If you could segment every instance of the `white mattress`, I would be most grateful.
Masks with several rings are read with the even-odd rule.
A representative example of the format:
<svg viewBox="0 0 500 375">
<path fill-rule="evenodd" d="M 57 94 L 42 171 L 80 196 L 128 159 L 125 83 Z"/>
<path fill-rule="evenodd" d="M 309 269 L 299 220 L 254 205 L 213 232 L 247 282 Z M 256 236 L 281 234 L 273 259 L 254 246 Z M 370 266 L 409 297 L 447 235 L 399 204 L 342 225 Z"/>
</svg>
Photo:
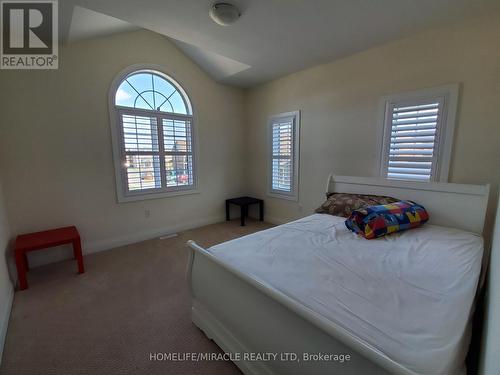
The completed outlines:
<svg viewBox="0 0 500 375">
<path fill-rule="evenodd" d="M 374 240 L 366 240 L 358 237 L 345 228 L 344 218 L 321 214 L 314 214 L 303 219 L 214 246 L 208 250 L 225 263 L 279 290 L 293 299 L 321 314 L 333 323 L 341 326 L 403 366 L 419 374 L 457 374 L 462 370 L 468 342 L 467 327 L 480 271 L 483 246 L 482 237 L 464 231 L 430 225 Z"/>
</svg>

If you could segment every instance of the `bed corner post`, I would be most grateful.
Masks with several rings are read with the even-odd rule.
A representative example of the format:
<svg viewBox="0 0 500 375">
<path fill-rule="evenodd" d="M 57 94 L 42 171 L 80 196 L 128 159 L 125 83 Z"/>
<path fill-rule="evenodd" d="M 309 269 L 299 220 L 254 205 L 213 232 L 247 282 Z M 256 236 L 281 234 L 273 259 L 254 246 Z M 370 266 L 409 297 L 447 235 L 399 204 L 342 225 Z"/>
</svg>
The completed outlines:
<svg viewBox="0 0 500 375">
<path fill-rule="evenodd" d="M 192 270 L 195 254 L 195 247 L 198 246 L 194 241 L 191 240 L 187 241 L 189 255 L 186 270 L 186 278 L 191 295 L 193 296 L 192 279 Z"/>
<path fill-rule="evenodd" d="M 325 193 L 328 194 L 330 191 L 330 187 L 334 180 L 334 176 L 333 173 L 330 173 L 327 179 L 326 189 Z"/>
</svg>

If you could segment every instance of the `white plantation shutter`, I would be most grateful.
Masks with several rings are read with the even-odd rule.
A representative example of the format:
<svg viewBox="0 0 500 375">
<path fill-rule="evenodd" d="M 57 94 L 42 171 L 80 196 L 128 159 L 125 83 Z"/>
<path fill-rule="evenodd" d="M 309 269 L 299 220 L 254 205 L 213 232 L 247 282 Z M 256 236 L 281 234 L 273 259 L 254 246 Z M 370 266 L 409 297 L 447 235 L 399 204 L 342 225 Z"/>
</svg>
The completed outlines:
<svg viewBox="0 0 500 375">
<path fill-rule="evenodd" d="M 173 119 L 163 118 L 163 129 L 165 160 L 166 182 L 166 187 L 176 187 L 193 185 L 194 181 L 193 168 L 192 129 L 190 119 Z"/>
<path fill-rule="evenodd" d="M 136 116 L 132 114 L 122 113 L 121 120 L 123 137 L 127 187 L 129 191 L 160 188 L 161 186 L 161 179 L 159 149 L 157 121 L 156 117 L 142 116 Z"/>
<path fill-rule="evenodd" d="M 390 144 L 387 171 L 387 178 L 426 181 L 433 179 L 433 175 L 437 166 L 436 162 L 438 153 L 438 129 L 440 129 L 442 105 L 440 101 L 432 101 L 432 102 L 411 106 L 404 106 L 394 105 L 392 107 Z"/>
<path fill-rule="evenodd" d="M 192 134 L 192 121 L 190 116 L 185 116 L 156 113 L 149 115 L 144 111 L 140 111 L 141 115 L 137 115 L 138 110 L 119 109 L 122 139 L 122 152 L 124 163 L 124 177 L 127 192 L 131 193 L 149 191 L 169 191 L 192 188 L 194 184 Z M 158 141 L 163 138 L 163 142 Z"/>
<path fill-rule="evenodd" d="M 269 123 L 270 131 L 270 194 L 296 200 L 297 197 L 297 189 L 298 167 L 297 163 L 298 141 L 298 112 L 292 112 L 273 116 Z"/>
<path fill-rule="evenodd" d="M 453 123 L 447 124 L 450 98 L 454 95 L 445 92 L 441 95 L 433 95 L 432 91 L 427 94 L 420 91 L 415 94 L 415 98 L 392 98 L 385 103 L 385 123 L 384 142 L 381 171 L 384 176 L 390 179 L 394 179 L 426 182 L 439 180 L 447 177 L 451 147 Z M 456 93 L 454 106 L 456 112 Z"/>
<path fill-rule="evenodd" d="M 272 125 L 272 189 L 286 192 L 290 192 L 292 188 L 291 184 L 293 171 L 292 147 L 293 127 L 293 118 L 284 118 Z"/>
</svg>

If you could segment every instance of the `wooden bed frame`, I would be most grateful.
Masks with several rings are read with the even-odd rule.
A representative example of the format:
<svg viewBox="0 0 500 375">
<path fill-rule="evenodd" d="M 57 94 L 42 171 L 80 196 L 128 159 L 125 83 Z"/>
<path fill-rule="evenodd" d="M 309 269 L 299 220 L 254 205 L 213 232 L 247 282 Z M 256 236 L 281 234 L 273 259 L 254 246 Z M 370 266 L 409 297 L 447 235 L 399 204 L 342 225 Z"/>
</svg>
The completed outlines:
<svg viewBox="0 0 500 375">
<path fill-rule="evenodd" d="M 245 374 L 261 375 L 266 374 L 390 374 L 413 375 L 417 374 L 394 361 L 381 352 L 307 307 L 297 302 L 271 286 L 260 282 L 234 268 L 224 264 L 209 252 L 192 241 L 187 241 L 190 248 L 187 276 L 192 296 L 192 321 L 212 340 L 227 353 L 325 353 L 350 354 L 350 360 L 343 363 L 323 361 L 294 361 L 289 357 L 271 361 L 234 361 Z M 444 226 L 453 227 L 482 234 L 489 193 L 489 185 L 471 185 L 440 183 L 409 182 L 372 178 L 329 175 L 326 192 L 336 192 L 387 195 L 416 201 L 430 212 L 430 223 Z M 464 372 L 464 363 L 458 363 L 456 374 Z"/>
</svg>

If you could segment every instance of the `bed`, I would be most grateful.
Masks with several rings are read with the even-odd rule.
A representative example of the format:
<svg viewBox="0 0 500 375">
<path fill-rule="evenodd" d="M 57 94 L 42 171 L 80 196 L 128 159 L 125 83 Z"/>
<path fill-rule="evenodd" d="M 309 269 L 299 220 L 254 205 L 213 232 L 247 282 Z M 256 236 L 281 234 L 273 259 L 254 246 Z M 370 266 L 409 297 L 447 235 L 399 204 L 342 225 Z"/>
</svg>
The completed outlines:
<svg viewBox="0 0 500 375">
<path fill-rule="evenodd" d="M 205 249 L 190 241 L 190 256 L 187 275 L 192 295 L 192 321 L 225 351 L 231 353 L 259 353 L 263 357 L 241 358 L 235 362 L 245 374 L 465 374 L 464 361 L 469 341 L 471 313 L 481 266 L 483 248 L 481 236 L 489 192 L 489 186 L 433 183 L 413 183 L 347 176 L 329 176 L 326 191 L 384 195 L 413 200 L 427 207 L 431 219 L 425 226 L 370 242 L 357 237 L 345 228 L 343 218 L 321 214 L 316 214 L 273 228 Z"/>
</svg>

